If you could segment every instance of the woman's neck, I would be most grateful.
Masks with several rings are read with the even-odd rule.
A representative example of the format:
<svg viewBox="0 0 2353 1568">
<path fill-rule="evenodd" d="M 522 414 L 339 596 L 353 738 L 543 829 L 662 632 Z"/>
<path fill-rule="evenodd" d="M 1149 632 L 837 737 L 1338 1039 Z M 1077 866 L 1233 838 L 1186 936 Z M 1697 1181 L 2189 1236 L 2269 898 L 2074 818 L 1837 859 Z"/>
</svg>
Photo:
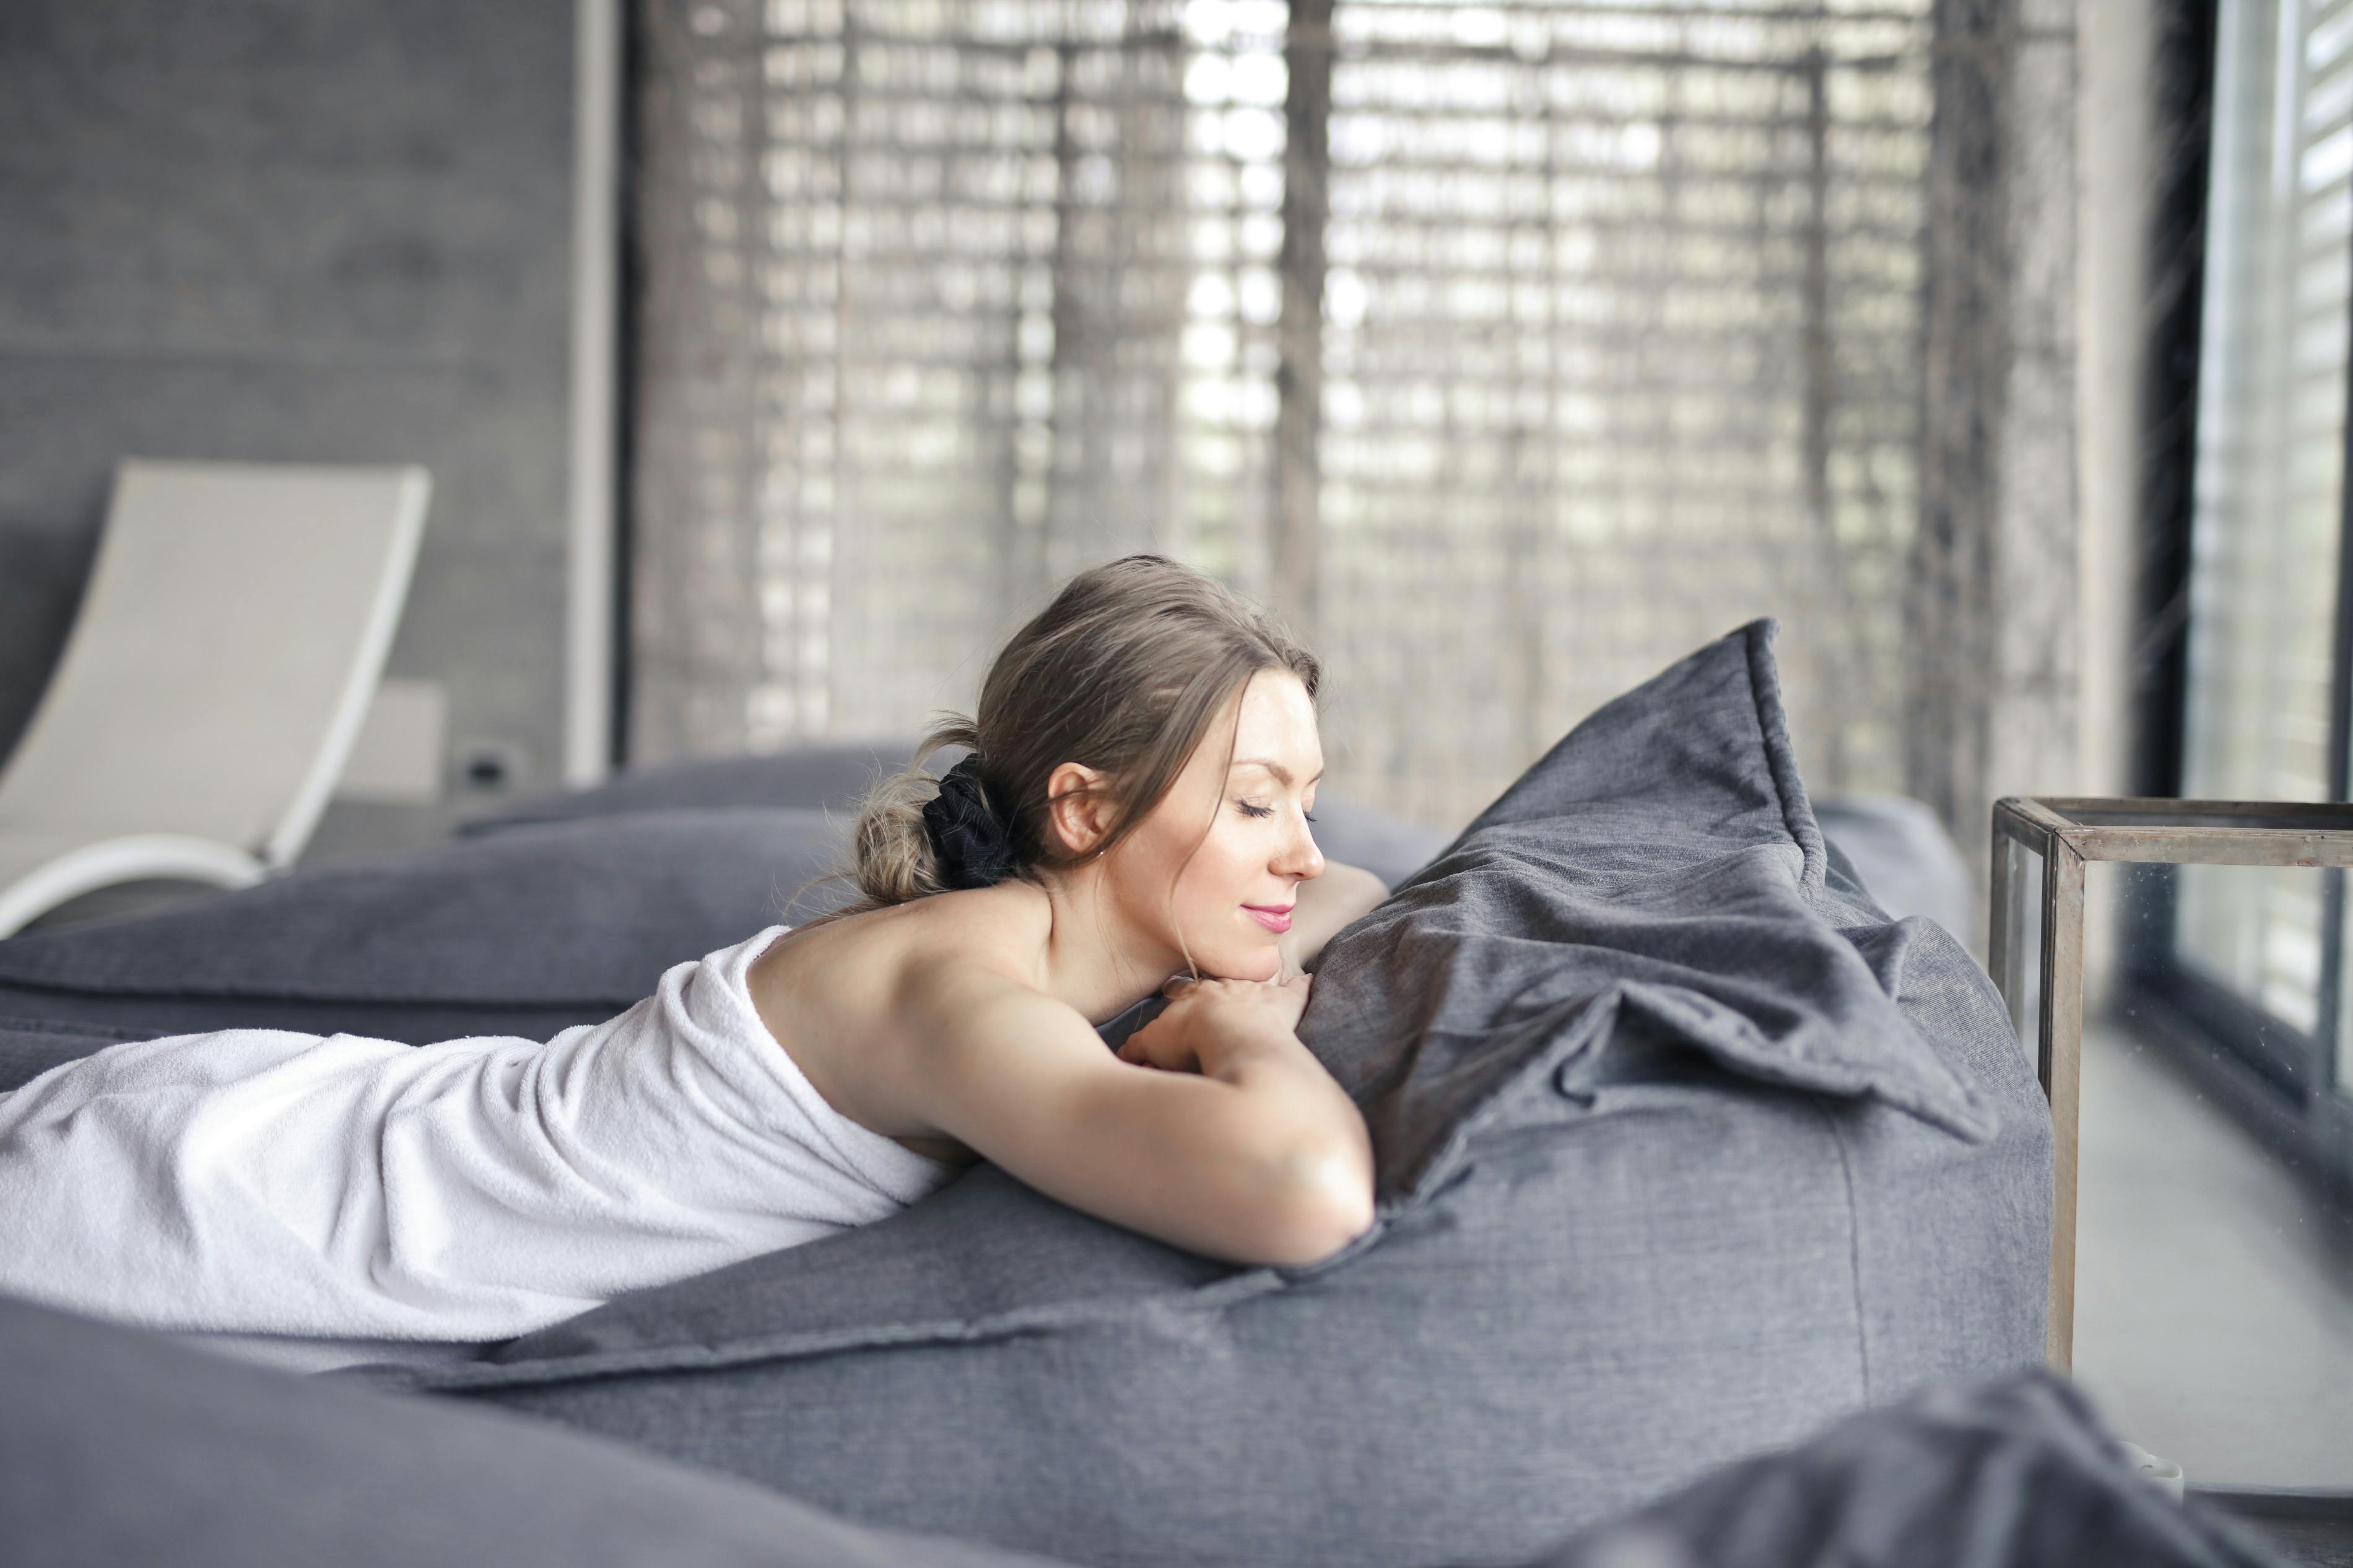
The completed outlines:
<svg viewBox="0 0 2353 1568">
<path fill-rule="evenodd" d="M 1136 931 L 1106 892 L 1098 862 L 1047 874 L 1040 882 L 1050 910 L 1046 943 L 1040 958 L 1039 989 L 1077 1008 L 1092 1024 L 1103 1025 L 1158 991 L 1169 977 L 1184 969 L 1180 957 Z"/>
</svg>

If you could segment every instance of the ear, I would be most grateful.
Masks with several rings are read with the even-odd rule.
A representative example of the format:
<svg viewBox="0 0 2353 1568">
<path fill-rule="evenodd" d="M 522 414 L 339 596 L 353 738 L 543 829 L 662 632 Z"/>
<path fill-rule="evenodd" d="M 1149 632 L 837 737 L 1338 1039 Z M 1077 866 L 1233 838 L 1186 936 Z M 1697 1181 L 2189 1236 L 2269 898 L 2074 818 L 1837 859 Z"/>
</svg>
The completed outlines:
<svg viewBox="0 0 2353 1568">
<path fill-rule="evenodd" d="M 1090 853 L 1107 835 L 1113 825 L 1114 805 L 1107 796 L 1088 792 L 1101 790 L 1108 782 L 1108 774 L 1082 764 L 1069 763 L 1059 764 L 1049 775 L 1047 831 L 1050 841 L 1073 858 Z"/>
</svg>

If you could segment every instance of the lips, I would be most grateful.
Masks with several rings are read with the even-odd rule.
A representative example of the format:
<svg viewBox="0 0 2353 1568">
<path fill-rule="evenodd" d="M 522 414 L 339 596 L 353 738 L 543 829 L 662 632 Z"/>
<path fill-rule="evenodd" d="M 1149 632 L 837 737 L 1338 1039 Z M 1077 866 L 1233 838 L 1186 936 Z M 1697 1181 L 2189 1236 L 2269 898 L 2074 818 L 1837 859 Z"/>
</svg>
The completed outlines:
<svg viewBox="0 0 2353 1568">
<path fill-rule="evenodd" d="M 1271 931 L 1282 933 L 1288 931 L 1292 923 L 1293 905 L 1276 906 L 1241 906 L 1250 916 Z"/>
</svg>

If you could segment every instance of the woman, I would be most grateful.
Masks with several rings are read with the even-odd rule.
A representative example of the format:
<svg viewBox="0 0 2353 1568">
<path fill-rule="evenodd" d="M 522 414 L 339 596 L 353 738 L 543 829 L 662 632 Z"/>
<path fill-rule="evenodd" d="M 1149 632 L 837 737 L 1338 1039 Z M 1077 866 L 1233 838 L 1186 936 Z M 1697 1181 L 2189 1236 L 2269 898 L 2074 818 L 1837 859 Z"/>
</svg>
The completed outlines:
<svg viewBox="0 0 2353 1568">
<path fill-rule="evenodd" d="M 475 1038 L 427 1047 L 250 1030 L 117 1046 L 0 1096 L 0 1290 L 162 1330 L 343 1340 L 481 1342 L 529 1331 L 617 1295 L 887 1216 L 981 1157 L 1071 1205 L 1193 1249 L 1239 1262 L 1302 1265 L 1335 1252 L 1371 1223 L 1371 1155 L 1361 1116 L 1293 1033 L 1322 942 L 1383 896 L 1375 878 L 1322 861 L 1308 825 L 1321 763 L 1313 657 L 1210 578 L 1157 557 L 1134 556 L 1081 574 L 1006 647 L 988 673 L 976 720 L 944 724 L 925 742 L 971 748 L 944 780 L 913 770 L 879 787 L 854 833 L 858 904 L 791 931 L 778 927 L 665 974 L 657 994 L 610 1022 L 540 1042 Z M 1093 1027 L 1166 986 L 1168 1007 L 1112 1055 Z"/>
</svg>

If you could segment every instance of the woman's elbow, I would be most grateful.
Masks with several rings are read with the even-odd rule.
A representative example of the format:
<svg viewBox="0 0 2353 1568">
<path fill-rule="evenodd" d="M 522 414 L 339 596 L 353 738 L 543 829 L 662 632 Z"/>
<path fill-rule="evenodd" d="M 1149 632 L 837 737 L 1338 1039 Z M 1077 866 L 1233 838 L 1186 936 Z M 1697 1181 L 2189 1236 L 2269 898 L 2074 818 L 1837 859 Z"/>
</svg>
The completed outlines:
<svg viewBox="0 0 2353 1568">
<path fill-rule="evenodd" d="M 1255 1261 L 1279 1267 L 1303 1267 L 1324 1260 L 1361 1237 L 1375 1222 L 1375 1203 L 1369 1158 L 1354 1149 L 1311 1154 L 1293 1162 L 1279 1188 L 1280 1196 L 1266 1205 Z"/>
</svg>

